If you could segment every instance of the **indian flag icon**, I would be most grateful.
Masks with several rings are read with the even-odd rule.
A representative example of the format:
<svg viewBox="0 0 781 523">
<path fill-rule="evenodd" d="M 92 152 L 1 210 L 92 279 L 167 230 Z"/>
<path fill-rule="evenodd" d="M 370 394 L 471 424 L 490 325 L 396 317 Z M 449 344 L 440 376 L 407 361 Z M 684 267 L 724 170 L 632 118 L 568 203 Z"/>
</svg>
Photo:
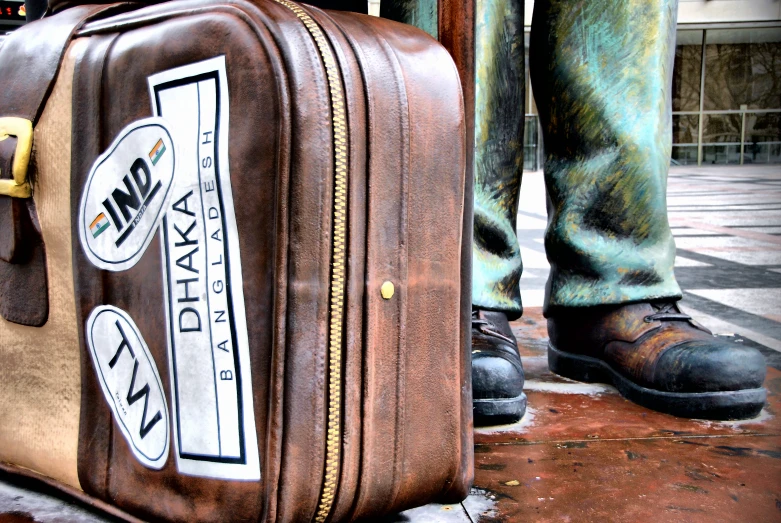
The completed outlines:
<svg viewBox="0 0 781 523">
<path fill-rule="evenodd" d="M 149 157 L 153 164 L 153 165 L 157 165 L 156 164 L 165 152 L 166 148 L 162 140 L 160 138 L 153 148 L 149 153 Z"/>
<path fill-rule="evenodd" d="M 96 238 L 110 226 L 110 222 L 106 217 L 104 213 L 100 213 L 93 221 L 90 226 L 90 230 L 93 234 L 93 238 Z"/>
</svg>

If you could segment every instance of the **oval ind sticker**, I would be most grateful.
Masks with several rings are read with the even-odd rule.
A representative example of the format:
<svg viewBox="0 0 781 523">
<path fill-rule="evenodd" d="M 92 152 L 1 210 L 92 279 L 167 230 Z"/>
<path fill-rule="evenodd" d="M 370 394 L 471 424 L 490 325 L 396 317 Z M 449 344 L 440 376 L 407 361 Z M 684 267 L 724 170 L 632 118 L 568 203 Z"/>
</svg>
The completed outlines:
<svg viewBox="0 0 781 523">
<path fill-rule="evenodd" d="M 86 324 L 86 336 L 91 356 L 102 390 L 120 429 L 137 459 L 146 466 L 153 469 L 161 469 L 167 460 L 169 445 L 169 423 L 168 410 L 159 373 L 147 346 L 136 325 L 127 313 L 114 306 L 97 306 L 90 315 Z"/>
<path fill-rule="evenodd" d="M 136 264 L 152 240 L 170 199 L 176 161 L 174 144 L 166 123 L 162 118 L 154 117 L 137 121 L 124 128 L 105 153 L 100 156 L 93 165 L 86 182 L 80 205 L 79 220 L 79 235 L 82 246 L 89 260 L 99 268 L 111 271 L 120 271 L 128 269 Z"/>
</svg>

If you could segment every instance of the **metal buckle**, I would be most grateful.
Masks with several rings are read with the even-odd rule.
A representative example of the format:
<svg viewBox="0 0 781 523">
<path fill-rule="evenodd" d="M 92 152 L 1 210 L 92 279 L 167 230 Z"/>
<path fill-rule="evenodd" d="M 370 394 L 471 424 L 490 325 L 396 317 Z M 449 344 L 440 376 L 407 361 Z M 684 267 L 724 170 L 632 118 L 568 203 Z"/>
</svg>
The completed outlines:
<svg viewBox="0 0 781 523">
<path fill-rule="evenodd" d="M 32 150 L 33 132 L 33 126 L 32 121 L 17 117 L 0 117 L 0 141 L 4 140 L 11 136 L 18 138 L 12 168 L 12 179 L 0 179 L 0 194 L 17 198 L 30 198 L 33 192 L 27 177 L 27 172 Z"/>
</svg>

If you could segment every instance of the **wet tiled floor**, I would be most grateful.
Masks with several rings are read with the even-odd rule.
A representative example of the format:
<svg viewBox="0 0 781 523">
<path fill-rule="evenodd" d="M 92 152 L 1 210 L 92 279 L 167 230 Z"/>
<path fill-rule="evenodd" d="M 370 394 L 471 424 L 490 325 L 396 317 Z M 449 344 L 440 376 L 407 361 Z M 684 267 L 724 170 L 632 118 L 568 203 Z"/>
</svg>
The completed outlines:
<svg viewBox="0 0 781 523">
<path fill-rule="evenodd" d="M 526 311 L 526 325 L 515 322 L 528 379 L 529 413 L 517 426 L 476 430 L 476 486 L 494 495 L 496 503 L 480 521 L 781 521 L 781 418 L 781 370 L 769 367 L 766 383 L 769 393 L 768 404 L 757 419 L 740 422 L 713 422 L 681 419 L 645 409 L 623 399 L 612 386 L 575 383 L 549 373 L 543 346 L 540 342 L 541 309 L 535 308 Z"/>
<path fill-rule="evenodd" d="M 733 522 L 781 521 L 781 167 L 711 168 L 674 167 L 670 173 L 668 206 L 678 249 L 675 274 L 684 291 L 683 308 L 716 333 L 762 349 L 768 361 L 768 403 L 758 418 L 741 422 L 714 422 L 681 419 L 655 412 L 627 402 L 611 386 L 577 383 L 549 373 L 546 356 L 547 334 L 541 308 L 548 265 L 544 254 L 545 200 L 541 173 L 525 174 L 518 226 L 525 269 L 521 284 L 526 313 L 514 326 L 526 371 L 529 410 L 520 424 L 476 430 L 475 438 L 476 477 L 474 493 L 462 504 L 446 506 L 430 505 L 390 518 L 388 522 L 526 522 L 530 521 Z M 12 491 L 12 486 L 0 484 L 0 512 L 31 497 L 33 493 Z"/>
</svg>

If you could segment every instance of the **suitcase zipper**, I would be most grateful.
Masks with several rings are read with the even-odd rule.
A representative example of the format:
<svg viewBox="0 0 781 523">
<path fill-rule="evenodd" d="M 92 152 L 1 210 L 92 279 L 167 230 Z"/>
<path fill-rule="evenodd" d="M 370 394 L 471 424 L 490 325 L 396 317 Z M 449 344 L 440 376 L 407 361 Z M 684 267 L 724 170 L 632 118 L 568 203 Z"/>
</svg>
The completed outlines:
<svg viewBox="0 0 781 523">
<path fill-rule="evenodd" d="M 348 131 L 340 73 L 333 53 L 321 29 L 306 11 L 296 4 L 287 0 L 274 0 L 279 4 L 291 10 L 303 23 L 315 42 L 325 67 L 329 88 L 333 127 L 335 170 L 335 180 L 333 210 L 332 268 L 330 286 L 330 305 L 328 354 L 329 364 L 328 393 L 328 413 L 326 447 L 326 467 L 315 520 L 316 523 L 324 523 L 330 514 L 337 488 L 340 460 L 341 432 L 342 332 L 344 300 L 346 241 L 347 187 L 347 153 Z"/>
</svg>

